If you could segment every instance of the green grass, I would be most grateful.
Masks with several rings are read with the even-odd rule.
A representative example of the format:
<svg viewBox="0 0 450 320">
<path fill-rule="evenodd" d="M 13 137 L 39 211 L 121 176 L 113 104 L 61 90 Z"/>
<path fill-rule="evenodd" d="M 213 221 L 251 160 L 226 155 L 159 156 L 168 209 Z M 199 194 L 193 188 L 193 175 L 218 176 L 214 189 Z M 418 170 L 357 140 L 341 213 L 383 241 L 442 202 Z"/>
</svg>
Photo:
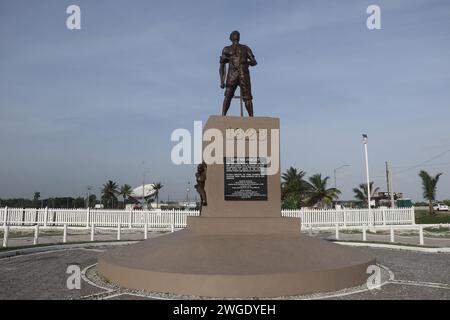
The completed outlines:
<svg viewBox="0 0 450 320">
<path fill-rule="evenodd" d="M 449 231 L 450 231 L 450 228 L 446 227 L 430 227 L 422 229 L 425 231 L 436 233 L 445 233 Z"/>
<path fill-rule="evenodd" d="M 362 232 L 362 230 L 356 229 L 346 229 L 338 231 L 344 234 L 361 234 Z"/>
<path fill-rule="evenodd" d="M 450 225 L 450 213 L 435 213 L 437 214 L 432 216 L 427 212 L 429 211 L 420 210 L 416 210 L 415 214 L 415 218 L 416 224 L 440 224 L 440 223 L 444 224 L 449 223 Z"/>
<path fill-rule="evenodd" d="M 121 242 L 136 241 L 134 240 L 100 240 L 102 241 L 97 241 L 91 242 L 83 241 L 69 242 L 69 241 L 65 243 L 59 242 L 42 244 L 32 245 L 20 246 L 8 247 L 6 248 L 0 247 L 0 252 L 11 251 L 33 248 L 55 246 L 73 245 L 80 244 L 86 244 L 85 248 L 95 248 L 95 246 L 91 246 L 97 242 L 97 243 L 101 243 L 106 242 L 104 243 L 113 242 Z"/>
<path fill-rule="evenodd" d="M 9 238 L 14 238 L 33 237 L 34 235 L 34 231 L 30 230 L 10 230 L 9 234 Z M 40 230 L 39 232 L 39 236 L 50 236 L 63 235 L 63 231 L 59 230 Z M 0 230 L 0 237 L 2 238 L 4 232 Z"/>
<path fill-rule="evenodd" d="M 385 235 L 389 234 L 389 231 L 387 230 L 376 230 L 375 232 L 368 230 L 367 229 L 367 234 L 376 235 Z"/>
</svg>

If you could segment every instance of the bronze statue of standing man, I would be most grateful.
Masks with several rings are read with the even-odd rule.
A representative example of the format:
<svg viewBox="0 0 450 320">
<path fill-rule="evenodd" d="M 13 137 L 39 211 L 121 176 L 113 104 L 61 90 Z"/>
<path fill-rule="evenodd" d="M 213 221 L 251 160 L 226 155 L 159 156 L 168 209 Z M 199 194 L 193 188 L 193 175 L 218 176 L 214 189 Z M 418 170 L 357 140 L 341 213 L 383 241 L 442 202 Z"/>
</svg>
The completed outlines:
<svg viewBox="0 0 450 320">
<path fill-rule="evenodd" d="M 219 71 L 220 77 L 220 87 L 225 89 L 225 96 L 223 106 L 222 115 L 225 116 L 229 108 L 237 86 L 240 86 L 241 96 L 241 100 L 242 98 L 249 116 L 253 118 L 253 108 L 249 67 L 257 65 L 255 58 L 251 50 L 248 46 L 239 43 L 240 39 L 240 34 L 238 31 L 234 31 L 230 34 L 230 38 L 232 45 L 225 47 L 220 58 L 220 67 Z M 226 64 L 228 63 L 228 70 L 225 83 Z"/>
</svg>

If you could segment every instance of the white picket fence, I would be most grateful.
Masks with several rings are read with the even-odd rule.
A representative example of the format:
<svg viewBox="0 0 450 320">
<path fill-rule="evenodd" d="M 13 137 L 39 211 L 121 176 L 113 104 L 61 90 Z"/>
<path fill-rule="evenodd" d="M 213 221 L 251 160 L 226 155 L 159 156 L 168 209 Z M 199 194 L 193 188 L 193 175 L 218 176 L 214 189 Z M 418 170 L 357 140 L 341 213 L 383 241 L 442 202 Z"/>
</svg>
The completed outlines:
<svg viewBox="0 0 450 320">
<path fill-rule="evenodd" d="M 35 209 L 11 208 L 5 207 L 0 210 L 0 223 L 6 226 L 26 226 L 39 225 L 45 227 L 57 226 L 85 227 L 89 227 L 93 225 L 97 227 L 108 227 L 115 228 L 118 226 L 132 228 L 142 228 L 147 224 L 148 229 L 163 229 L 172 226 L 175 228 L 182 228 L 186 227 L 186 216 L 199 216 L 199 211 L 167 210 L 163 211 L 159 210 L 116 210 L 94 209 L 57 209 L 49 208 Z"/>
<path fill-rule="evenodd" d="M 415 218 L 414 207 L 410 208 L 396 208 L 392 209 L 386 208 L 385 209 L 377 208 L 371 209 L 369 214 L 369 209 L 344 209 L 340 210 L 328 209 L 321 210 L 317 209 L 287 210 L 282 210 L 282 217 L 295 217 L 301 219 L 302 227 L 326 227 L 337 226 L 341 227 L 362 226 L 375 226 L 398 225 L 415 225 Z"/>
<path fill-rule="evenodd" d="M 169 210 L 121 210 L 99 209 L 59 209 L 47 208 L 37 209 L 11 208 L 5 207 L 0 209 L 0 225 L 7 226 L 30 226 L 37 225 L 45 227 L 60 227 L 65 225 L 72 227 L 105 227 L 118 228 L 116 227 L 143 228 L 146 224 L 148 229 L 181 228 L 186 227 L 187 216 L 199 216 L 199 211 Z M 340 226 L 344 227 L 359 226 L 413 225 L 415 224 L 414 208 L 397 208 L 393 209 L 372 209 L 370 213 L 368 209 L 319 210 L 313 209 L 291 210 L 281 210 L 282 217 L 295 217 L 301 219 L 302 226 L 310 228 L 317 227 Z"/>
</svg>

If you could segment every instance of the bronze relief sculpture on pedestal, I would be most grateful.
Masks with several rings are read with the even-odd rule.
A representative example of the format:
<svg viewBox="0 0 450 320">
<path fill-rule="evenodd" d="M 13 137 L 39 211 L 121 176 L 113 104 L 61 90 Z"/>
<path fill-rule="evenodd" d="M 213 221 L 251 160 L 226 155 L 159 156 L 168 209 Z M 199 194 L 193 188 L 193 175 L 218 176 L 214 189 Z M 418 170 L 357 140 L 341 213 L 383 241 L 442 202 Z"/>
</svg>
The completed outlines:
<svg viewBox="0 0 450 320">
<path fill-rule="evenodd" d="M 203 162 L 197 166 L 197 171 L 195 175 L 196 177 L 197 184 L 195 185 L 195 189 L 196 189 L 200 196 L 200 211 L 201 213 L 202 207 L 207 205 L 207 201 L 205 189 L 206 175 L 207 166 L 205 162 Z"/>
</svg>

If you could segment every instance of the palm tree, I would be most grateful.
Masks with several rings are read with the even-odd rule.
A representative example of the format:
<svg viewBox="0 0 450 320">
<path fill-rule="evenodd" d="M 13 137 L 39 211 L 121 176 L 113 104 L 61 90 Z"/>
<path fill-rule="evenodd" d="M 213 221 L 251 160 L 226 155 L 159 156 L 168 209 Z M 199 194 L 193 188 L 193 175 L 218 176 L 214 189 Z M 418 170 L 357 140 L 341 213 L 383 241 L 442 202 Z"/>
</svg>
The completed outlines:
<svg viewBox="0 0 450 320">
<path fill-rule="evenodd" d="M 118 187 L 117 183 L 111 180 L 107 180 L 109 181 L 103 185 L 102 194 L 102 200 L 104 204 L 108 207 L 113 208 L 114 206 L 114 202 L 117 202 Z"/>
<path fill-rule="evenodd" d="M 132 187 L 130 185 L 126 184 L 125 184 L 120 187 L 119 196 L 120 194 L 123 198 L 123 205 L 125 209 L 125 203 L 128 197 L 129 198 L 131 196 L 132 192 Z"/>
<path fill-rule="evenodd" d="M 310 186 L 307 182 L 303 179 L 306 173 L 303 171 L 298 171 L 296 168 L 290 167 L 286 172 L 282 174 L 282 184 L 281 182 L 282 191 L 281 195 L 283 202 L 283 207 L 292 209 L 296 208 L 300 208 L 304 204 L 306 196 Z"/>
<path fill-rule="evenodd" d="M 38 203 L 41 196 L 40 192 L 34 192 L 33 201 L 33 206 L 36 207 L 38 206 Z"/>
<path fill-rule="evenodd" d="M 308 194 L 308 205 L 313 206 L 317 204 L 323 208 L 326 204 L 331 204 L 333 200 L 337 199 L 341 191 L 335 188 L 327 188 L 327 182 L 329 178 L 328 176 L 322 179 L 321 174 L 315 174 L 309 178 L 309 182 L 308 183 L 310 186 Z"/>
<path fill-rule="evenodd" d="M 162 182 L 154 182 L 153 184 L 153 188 L 155 191 L 156 206 L 158 209 L 159 195 L 159 189 L 160 191 L 163 187 L 164 186 L 160 183 Z"/>
<path fill-rule="evenodd" d="M 367 183 L 363 183 L 359 185 L 359 188 L 354 188 L 353 191 L 355 194 L 355 198 L 363 202 L 368 208 L 368 198 Z M 379 187 L 374 188 L 373 185 L 374 182 L 373 181 L 369 183 L 370 188 L 371 198 L 373 198 L 375 194 L 379 191 Z"/>
<path fill-rule="evenodd" d="M 428 200 L 429 204 L 429 212 L 430 214 L 434 214 L 433 207 L 433 202 L 435 199 L 437 184 L 442 173 L 438 173 L 434 178 L 429 175 L 426 171 L 422 170 L 419 173 L 420 178 L 421 176 L 422 181 L 423 197 Z"/>
</svg>

